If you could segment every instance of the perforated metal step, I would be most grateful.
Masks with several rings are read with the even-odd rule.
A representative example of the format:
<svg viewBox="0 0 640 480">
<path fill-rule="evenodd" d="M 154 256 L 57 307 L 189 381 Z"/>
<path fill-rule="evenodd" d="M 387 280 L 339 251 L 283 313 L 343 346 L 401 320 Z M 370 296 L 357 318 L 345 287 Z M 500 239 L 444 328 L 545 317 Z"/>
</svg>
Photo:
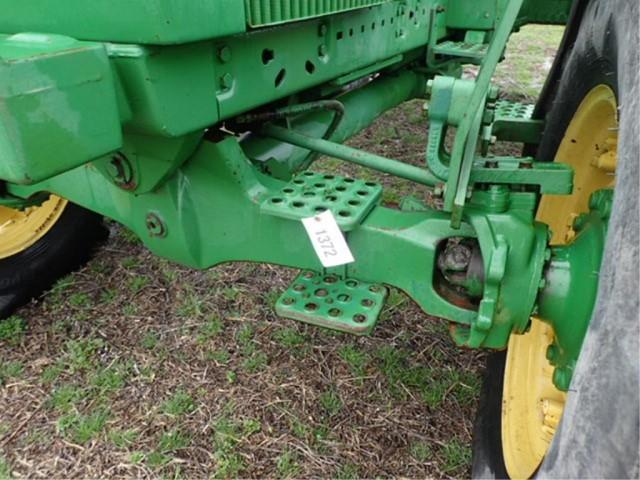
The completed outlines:
<svg viewBox="0 0 640 480">
<path fill-rule="evenodd" d="M 532 119 L 534 109 L 534 105 L 504 100 L 500 100 L 496 102 L 494 120 L 492 126 L 492 132 L 499 140 L 506 141 L 520 142 L 533 144 L 538 143 L 541 137 L 544 124 L 543 120 L 536 120 Z"/>
<path fill-rule="evenodd" d="M 280 316 L 336 330 L 359 335 L 368 335 L 375 326 L 387 293 L 386 288 L 381 285 L 368 283 L 353 279 L 341 279 L 333 275 L 323 275 L 319 273 L 310 271 L 304 271 L 297 277 L 289 288 L 283 294 L 276 303 L 276 313 Z"/>
<path fill-rule="evenodd" d="M 531 119 L 534 109 L 534 105 L 504 100 L 500 100 L 496 102 L 495 113 L 495 121 L 504 120 L 518 120 L 516 119 L 526 120 Z"/>
<path fill-rule="evenodd" d="M 434 53 L 441 55 L 466 58 L 474 61 L 474 63 L 482 60 L 486 54 L 488 48 L 488 44 L 476 43 L 471 43 L 451 41 L 444 41 L 438 44 L 434 48 Z"/>
<path fill-rule="evenodd" d="M 333 175 L 316 173 L 308 171 L 295 177 L 277 194 L 264 199 L 260 206 L 263 213 L 290 219 L 300 219 L 309 217 L 330 209 L 335 217 L 338 224 L 343 231 L 349 231 L 356 227 L 379 201 L 382 191 L 382 187 L 376 183 Z"/>
</svg>

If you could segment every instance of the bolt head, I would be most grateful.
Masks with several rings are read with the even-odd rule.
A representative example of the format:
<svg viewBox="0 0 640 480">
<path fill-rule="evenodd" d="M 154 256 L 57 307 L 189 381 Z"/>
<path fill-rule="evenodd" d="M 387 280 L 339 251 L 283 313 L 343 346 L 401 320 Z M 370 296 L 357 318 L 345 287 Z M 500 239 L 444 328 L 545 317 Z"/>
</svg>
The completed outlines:
<svg viewBox="0 0 640 480">
<path fill-rule="evenodd" d="M 493 84 L 489 89 L 488 95 L 488 99 L 491 101 L 494 101 L 498 99 L 499 93 L 499 89 L 497 86 L 493 86 Z"/>
<path fill-rule="evenodd" d="M 604 189 L 603 190 L 599 190 L 592 193 L 589 200 L 589 206 L 590 210 L 599 212 L 602 218 L 608 218 L 611 212 L 613 198 L 613 194 L 612 190 Z"/>
<path fill-rule="evenodd" d="M 323 44 L 319 46 L 318 51 L 318 55 L 322 57 L 326 56 L 328 51 L 327 46 Z"/>
<path fill-rule="evenodd" d="M 552 364 L 554 364 L 557 359 L 559 352 L 559 351 L 557 346 L 552 344 L 548 346 L 546 353 L 546 357 L 548 361 Z"/>
<path fill-rule="evenodd" d="M 218 51 L 218 56 L 221 62 L 226 63 L 230 61 L 231 59 L 231 51 L 230 47 L 229 47 L 225 45 L 225 46 L 220 47 Z"/>
<path fill-rule="evenodd" d="M 116 179 L 120 179 L 123 175 L 123 170 L 120 161 L 117 157 L 113 157 L 107 164 L 106 169 L 108 173 L 112 178 Z"/>
<path fill-rule="evenodd" d="M 432 80 L 428 80 L 426 84 L 426 93 L 427 97 L 430 97 L 432 94 L 434 81 Z"/>
<path fill-rule="evenodd" d="M 568 390 L 571 378 L 571 374 L 566 367 L 556 367 L 553 373 L 553 382 L 557 388 L 563 391 L 567 391 Z"/>
<path fill-rule="evenodd" d="M 233 83 L 233 76 L 229 73 L 225 73 L 221 78 L 221 86 L 226 89 L 230 89 L 232 87 Z"/>
<path fill-rule="evenodd" d="M 155 213 L 150 213 L 146 216 L 145 223 L 147 228 L 149 232 L 150 236 L 157 237 L 162 237 L 166 236 L 166 228 L 164 223 L 162 219 Z"/>
</svg>

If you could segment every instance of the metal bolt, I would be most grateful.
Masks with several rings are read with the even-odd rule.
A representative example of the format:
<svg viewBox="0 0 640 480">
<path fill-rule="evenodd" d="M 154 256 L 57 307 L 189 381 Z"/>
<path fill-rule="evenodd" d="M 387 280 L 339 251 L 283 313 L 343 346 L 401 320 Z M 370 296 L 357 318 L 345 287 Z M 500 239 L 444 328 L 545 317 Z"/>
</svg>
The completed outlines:
<svg viewBox="0 0 640 480">
<path fill-rule="evenodd" d="M 546 250 L 545 248 L 544 256 L 545 262 L 548 262 L 551 258 L 552 254 L 551 249 L 547 248 Z"/>
<path fill-rule="evenodd" d="M 220 47 L 218 51 L 218 56 L 221 62 L 226 63 L 230 61 L 231 59 L 231 51 L 230 47 L 229 47 L 225 45 L 225 46 Z"/>
<path fill-rule="evenodd" d="M 558 347 L 552 344 L 550 345 L 549 345 L 546 351 L 546 357 L 548 361 L 553 365 L 556 361 L 559 353 L 559 351 Z"/>
<path fill-rule="evenodd" d="M 434 84 L 433 80 L 428 80 L 426 86 L 426 93 L 427 97 L 430 97 L 432 94 L 433 88 L 433 84 Z"/>
<path fill-rule="evenodd" d="M 542 278 L 539 282 L 538 288 L 539 290 L 543 290 L 546 286 L 546 279 Z"/>
<path fill-rule="evenodd" d="M 233 83 L 233 76 L 229 73 L 225 73 L 221 78 L 221 86 L 225 89 L 229 89 L 232 87 Z"/>
<path fill-rule="evenodd" d="M 571 374 L 566 367 L 562 368 L 559 367 L 554 370 L 553 375 L 553 382 L 559 390 L 567 391 L 570 383 L 571 378 Z"/>
<path fill-rule="evenodd" d="M 318 55 L 322 57 L 323 57 L 327 55 L 327 46 L 323 44 L 318 47 Z"/>
<path fill-rule="evenodd" d="M 323 23 L 324 24 L 320 24 L 318 31 L 318 35 L 321 37 L 324 37 L 327 33 L 327 29 L 328 31 L 327 25 Z"/>
<path fill-rule="evenodd" d="M 498 99 L 499 93 L 499 88 L 496 86 L 493 85 L 489 87 L 488 98 L 490 101 L 494 101 Z"/>
<path fill-rule="evenodd" d="M 599 190 L 592 193 L 589 200 L 589 207 L 592 211 L 596 211 L 600 214 L 601 218 L 606 218 L 610 216 L 611 210 L 612 205 L 613 195 L 611 190 Z"/>
<path fill-rule="evenodd" d="M 158 214 L 152 212 L 147 215 L 145 222 L 148 230 L 151 237 L 162 237 L 166 236 L 167 232 L 166 227 L 163 221 Z"/>
<path fill-rule="evenodd" d="M 588 214 L 583 213 L 583 214 L 578 215 L 574 218 L 573 223 L 573 229 L 577 231 L 581 230 L 585 225 L 587 221 L 588 217 Z"/>
<path fill-rule="evenodd" d="M 130 163 L 125 155 L 121 152 L 118 152 L 112 156 L 111 160 L 107 165 L 107 171 L 117 184 L 122 187 L 128 186 L 132 186 L 133 176 L 133 170 Z"/>
</svg>

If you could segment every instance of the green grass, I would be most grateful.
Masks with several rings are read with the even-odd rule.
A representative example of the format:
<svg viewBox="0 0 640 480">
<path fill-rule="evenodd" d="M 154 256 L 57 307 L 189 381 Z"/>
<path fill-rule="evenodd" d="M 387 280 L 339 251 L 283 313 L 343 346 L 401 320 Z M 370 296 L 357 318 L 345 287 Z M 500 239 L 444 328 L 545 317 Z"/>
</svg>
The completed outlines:
<svg viewBox="0 0 640 480">
<path fill-rule="evenodd" d="M 431 459 L 433 455 L 433 452 L 430 444 L 425 442 L 415 442 L 410 445 L 410 454 L 412 458 L 418 462 L 422 463 L 427 461 Z"/>
<path fill-rule="evenodd" d="M 98 409 L 86 415 L 77 413 L 73 413 L 65 415 L 58 420 L 58 429 L 63 435 L 76 443 L 82 445 L 99 435 L 103 431 L 110 414 L 108 410 L 104 409 Z"/>
<path fill-rule="evenodd" d="M 177 429 L 175 429 L 168 432 L 163 433 L 158 443 L 158 450 L 164 453 L 169 453 L 174 452 L 178 450 L 186 448 L 190 445 L 191 441 L 191 437 L 188 435 Z"/>
<path fill-rule="evenodd" d="M 466 443 L 456 439 L 452 439 L 444 445 L 441 451 L 443 462 L 442 470 L 447 473 L 464 470 L 471 463 L 471 448 Z"/>
<path fill-rule="evenodd" d="M 59 361 L 54 364 L 48 366 L 43 369 L 41 376 L 41 381 L 46 384 L 52 383 L 58 379 L 65 369 L 64 364 Z"/>
<path fill-rule="evenodd" d="M 222 319 L 215 315 L 210 315 L 207 319 L 202 327 L 200 327 L 197 339 L 199 342 L 203 343 L 216 337 L 222 333 L 224 327 Z"/>
<path fill-rule="evenodd" d="M 238 446 L 244 441 L 261 430 L 262 427 L 259 421 L 255 419 L 247 419 L 242 422 L 232 418 L 233 409 L 233 405 L 227 405 L 223 414 L 217 418 L 213 425 L 213 436 L 212 440 L 214 455 L 216 462 L 216 470 L 214 474 L 214 478 L 231 478 L 238 477 L 240 473 L 245 467 L 244 460 L 237 450 Z"/>
<path fill-rule="evenodd" d="M 358 471 L 358 467 L 352 463 L 344 463 L 338 470 L 334 476 L 335 480 L 351 480 L 359 478 Z"/>
<path fill-rule="evenodd" d="M 243 359 L 242 365 L 245 370 L 250 373 L 254 373 L 258 371 L 262 370 L 266 367 L 268 363 L 268 359 L 267 354 L 261 351 L 255 351 L 250 354 L 250 356 L 244 360 Z"/>
<path fill-rule="evenodd" d="M 150 279 L 146 277 L 142 276 L 137 276 L 132 278 L 128 282 L 128 286 L 130 291 L 135 294 L 139 292 L 146 287 L 150 283 Z"/>
<path fill-rule="evenodd" d="M 109 367 L 100 369 L 94 372 L 90 377 L 90 384 L 98 389 L 101 394 L 107 394 L 121 389 L 125 384 L 129 373 L 129 369 L 126 365 L 117 363 Z"/>
<path fill-rule="evenodd" d="M 5 341 L 11 345 L 17 345 L 23 337 L 27 329 L 27 326 L 25 320 L 17 316 L 12 316 L 0 322 L 0 341 Z"/>
<path fill-rule="evenodd" d="M 171 461 L 171 457 L 163 452 L 157 451 L 152 451 L 146 455 L 146 462 L 149 467 L 156 469 L 162 467 Z"/>
<path fill-rule="evenodd" d="M 14 477 L 12 477 L 10 464 L 8 462 L 3 456 L 0 456 L 0 480 L 9 480 Z"/>
<path fill-rule="evenodd" d="M 287 327 L 276 330 L 273 334 L 273 339 L 281 346 L 285 348 L 295 348 L 305 344 L 307 340 L 305 336 L 299 333 L 296 328 L 291 327 Z"/>
<path fill-rule="evenodd" d="M 334 416 L 338 414 L 342 409 L 343 403 L 338 393 L 333 389 L 329 389 L 321 394 L 319 397 L 319 402 L 320 406 L 326 415 L 330 416 Z"/>
<path fill-rule="evenodd" d="M 19 378 L 22 374 L 24 370 L 24 366 L 22 362 L 18 361 L 7 361 L 9 362 L 0 363 L 0 385 L 7 382 L 8 380 L 13 379 Z"/>
<path fill-rule="evenodd" d="M 188 285 L 181 291 L 180 298 L 180 303 L 176 310 L 177 315 L 184 318 L 197 318 L 203 316 L 204 310 L 205 299 L 198 294 L 192 286 Z"/>
<path fill-rule="evenodd" d="M 117 429 L 109 432 L 108 436 L 110 441 L 119 449 L 124 449 L 128 448 L 133 445 L 139 436 L 139 432 L 132 430 L 121 430 Z"/>
<path fill-rule="evenodd" d="M 72 374 L 79 371 L 92 369 L 95 365 L 95 356 L 98 351 L 106 345 L 102 339 L 92 338 L 79 340 L 68 340 L 65 345 L 66 360 L 66 364 Z"/>
<path fill-rule="evenodd" d="M 230 356 L 228 351 L 224 350 L 211 350 L 206 353 L 206 359 L 225 365 L 228 364 L 230 360 Z"/>
<path fill-rule="evenodd" d="M 75 307 L 82 308 L 87 308 L 91 307 L 93 303 L 91 297 L 87 293 L 83 292 L 76 292 L 69 296 L 67 302 L 71 305 Z"/>
<path fill-rule="evenodd" d="M 139 464 L 143 462 L 145 458 L 145 454 L 143 452 L 137 451 L 133 451 L 129 456 L 129 462 L 135 465 Z"/>
<path fill-rule="evenodd" d="M 152 350 L 157 347 L 160 340 L 157 332 L 153 331 L 146 332 L 141 341 L 142 347 L 148 350 Z"/>
<path fill-rule="evenodd" d="M 367 366 L 370 361 L 370 357 L 366 354 L 352 345 L 346 345 L 337 350 L 341 358 L 349 367 L 354 376 L 359 377 L 365 376 Z"/>
<path fill-rule="evenodd" d="M 292 434 L 298 438 L 302 440 L 306 440 L 312 432 L 312 427 L 302 421 L 293 414 L 289 419 L 289 428 Z"/>
<path fill-rule="evenodd" d="M 292 451 L 287 449 L 282 452 L 277 459 L 276 464 L 277 472 L 280 478 L 293 478 L 297 476 L 300 472 L 300 468 L 297 459 L 297 455 Z"/>
<path fill-rule="evenodd" d="M 176 417 L 191 413 L 195 408 L 195 406 L 192 397 L 186 391 L 179 389 L 168 399 L 162 404 L 162 412 L 168 415 Z"/>
<path fill-rule="evenodd" d="M 113 288 L 105 288 L 101 293 L 99 299 L 100 302 L 106 304 L 110 304 L 114 302 L 118 297 L 119 293 L 117 289 Z"/>
<path fill-rule="evenodd" d="M 87 391 L 83 388 L 75 384 L 63 384 L 53 390 L 48 401 L 48 405 L 55 410 L 64 413 L 71 411 L 75 406 L 78 403 L 87 397 Z"/>
</svg>

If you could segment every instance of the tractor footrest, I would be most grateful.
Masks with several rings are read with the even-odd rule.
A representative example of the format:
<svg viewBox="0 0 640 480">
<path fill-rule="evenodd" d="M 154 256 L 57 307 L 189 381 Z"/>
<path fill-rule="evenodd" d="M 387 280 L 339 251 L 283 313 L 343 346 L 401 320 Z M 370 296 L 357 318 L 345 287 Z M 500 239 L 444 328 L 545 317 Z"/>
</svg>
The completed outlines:
<svg viewBox="0 0 640 480">
<path fill-rule="evenodd" d="M 536 120 L 532 119 L 534 109 L 534 105 L 504 100 L 500 100 L 496 102 L 494 120 L 492 126 L 492 133 L 500 140 L 535 144 L 539 142 L 544 124 L 543 120 Z"/>
<path fill-rule="evenodd" d="M 264 199 L 261 204 L 261 211 L 267 214 L 297 220 L 313 216 L 326 210 L 331 210 L 342 231 L 348 231 L 353 230 L 379 201 L 382 193 L 382 187 L 376 183 L 333 175 L 317 173 L 306 171 L 296 176 L 284 187 L 279 192 Z"/>
<path fill-rule="evenodd" d="M 483 59 L 487 52 L 488 48 L 488 44 L 480 43 L 472 43 L 453 41 L 448 40 L 437 44 L 434 48 L 434 53 L 441 55 L 455 57 L 461 57 L 467 59 L 473 63 L 479 63 Z"/>
<path fill-rule="evenodd" d="M 534 110 L 534 105 L 517 102 L 514 102 L 506 100 L 500 100 L 496 102 L 495 113 L 495 121 L 514 120 L 530 120 Z"/>
<path fill-rule="evenodd" d="M 341 279 L 335 275 L 324 275 L 320 273 L 309 271 L 303 271 L 276 302 L 276 313 L 280 316 L 344 332 L 360 335 L 370 334 L 376 323 L 388 291 L 382 285 L 368 283 L 353 279 Z"/>
</svg>

